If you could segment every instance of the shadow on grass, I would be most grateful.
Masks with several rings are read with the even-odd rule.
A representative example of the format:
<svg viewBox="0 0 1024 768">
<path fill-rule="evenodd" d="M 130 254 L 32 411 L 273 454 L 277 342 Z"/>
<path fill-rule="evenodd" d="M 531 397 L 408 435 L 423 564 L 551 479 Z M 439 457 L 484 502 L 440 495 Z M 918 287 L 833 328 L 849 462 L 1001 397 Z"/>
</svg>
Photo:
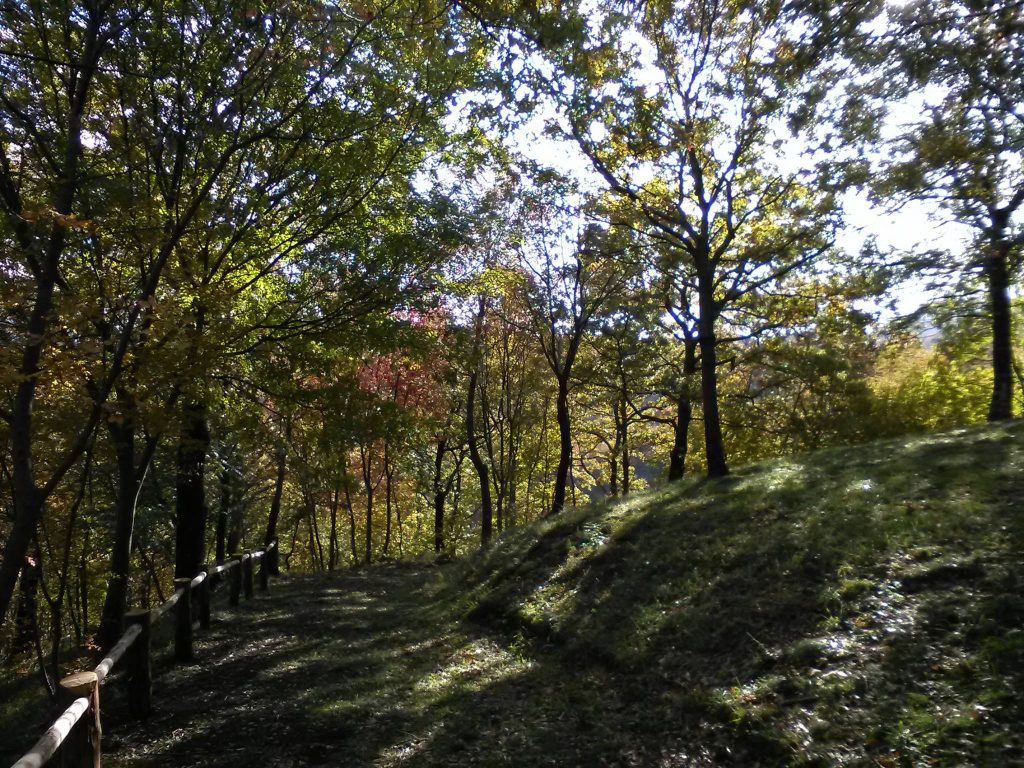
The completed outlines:
<svg viewBox="0 0 1024 768">
<path fill-rule="evenodd" d="M 197 645 L 199 665 L 161 668 L 156 713 L 145 724 L 131 721 L 113 685 L 106 731 L 111 766 L 556 765 L 830 765 L 1009 764 L 1020 757 L 1024 717 L 1014 695 L 1024 681 L 1024 610 L 1019 585 L 1024 523 L 1017 502 L 1024 488 L 1020 425 L 901 440 L 753 466 L 714 483 L 692 482 L 608 507 L 586 508 L 501 537 L 489 552 L 446 568 L 385 566 L 328 577 L 295 579 L 276 586 L 274 594 L 218 616 Z"/>
</svg>

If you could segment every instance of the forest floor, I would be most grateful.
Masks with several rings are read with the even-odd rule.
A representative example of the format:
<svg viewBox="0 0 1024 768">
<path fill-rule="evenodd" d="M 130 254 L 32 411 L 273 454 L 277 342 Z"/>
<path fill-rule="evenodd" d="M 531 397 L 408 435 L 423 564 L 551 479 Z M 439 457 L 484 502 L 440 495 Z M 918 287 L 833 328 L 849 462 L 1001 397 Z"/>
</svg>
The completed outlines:
<svg viewBox="0 0 1024 768">
<path fill-rule="evenodd" d="M 197 635 L 195 664 L 173 667 L 163 652 L 156 667 L 155 713 L 143 723 L 128 717 L 116 678 L 104 689 L 107 766 L 636 766 L 1024 766 L 1024 421 L 833 449 L 745 467 L 716 482 L 696 479 L 610 504 L 592 505 L 504 533 L 489 550 L 446 564 L 383 565 L 318 576 L 289 576 L 272 582 L 271 593 L 227 610 L 219 593 L 212 628 Z"/>
</svg>

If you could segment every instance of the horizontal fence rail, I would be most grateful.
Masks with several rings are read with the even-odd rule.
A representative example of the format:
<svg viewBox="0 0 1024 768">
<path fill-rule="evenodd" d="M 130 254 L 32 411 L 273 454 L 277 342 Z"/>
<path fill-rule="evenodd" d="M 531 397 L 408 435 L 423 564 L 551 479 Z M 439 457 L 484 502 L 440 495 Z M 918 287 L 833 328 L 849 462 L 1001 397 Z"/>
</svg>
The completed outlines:
<svg viewBox="0 0 1024 768">
<path fill-rule="evenodd" d="M 129 611 L 125 616 L 126 630 L 93 670 L 76 673 L 62 679 L 60 685 L 67 707 L 29 751 L 13 764 L 12 768 L 40 768 L 58 757 L 66 768 L 99 768 L 102 754 L 100 688 L 123 659 L 127 673 L 128 699 L 131 711 L 135 717 L 146 717 L 152 710 L 151 627 L 173 609 L 174 617 L 174 658 L 178 661 L 188 661 L 194 658 L 192 645 L 194 624 L 197 617 L 200 629 L 208 629 L 210 621 L 211 581 L 227 573 L 229 578 L 229 605 L 236 606 L 242 593 L 250 600 L 254 593 L 253 566 L 259 562 L 259 591 L 269 590 L 269 576 L 278 574 L 278 547 L 275 539 L 266 549 L 234 556 L 228 562 L 211 567 L 192 578 L 175 579 L 175 591 L 163 604 L 151 610 L 139 609 Z"/>
</svg>

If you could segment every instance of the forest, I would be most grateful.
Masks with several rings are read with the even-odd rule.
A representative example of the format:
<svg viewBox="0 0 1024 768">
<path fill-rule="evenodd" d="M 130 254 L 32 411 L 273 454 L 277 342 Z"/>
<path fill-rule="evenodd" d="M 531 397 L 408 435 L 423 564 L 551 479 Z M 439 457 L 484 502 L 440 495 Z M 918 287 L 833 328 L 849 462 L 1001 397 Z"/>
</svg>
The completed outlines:
<svg viewBox="0 0 1024 768">
<path fill-rule="evenodd" d="M 173 582 L 277 541 L 282 572 L 354 570 L 385 561 L 441 562 L 493 546 L 502 532 L 580 508 L 701 477 L 720 478 L 751 462 L 971 424 L 1007 421 L 1023 411 L 1018 278 L 1024 246 L 1024 4 L 1015 0 L 614 0 L 62 0 L 2 0 L 0 14 L 0 655 L 12 664 L 27 659 L 52 692 L 66 662 L 84 646 L 107 648 L 121 635 L 126 610 L 163 603 Z"/>
</svg>

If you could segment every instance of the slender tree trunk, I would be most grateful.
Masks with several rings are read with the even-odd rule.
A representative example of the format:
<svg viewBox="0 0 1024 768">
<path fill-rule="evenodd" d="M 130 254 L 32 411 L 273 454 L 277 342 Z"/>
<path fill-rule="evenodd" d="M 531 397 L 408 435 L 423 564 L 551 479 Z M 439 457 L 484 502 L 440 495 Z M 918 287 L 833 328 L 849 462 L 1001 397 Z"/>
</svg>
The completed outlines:
<svg viewBox="0 0 1024 768">
<path fill-rule="evenodd" d="M 373 499 L 374 491 L 372 481 L 372 465 L 371 458 L 366 450 L 361 447 L 362 463 L 362 469 L 366 500 L 365 543 L 365 556 L 364 561 L 368 566 L 372 561 L 372 533 Z"/>
<path fill-rule="evenodd" d="M 228 554 L 227 539 L 227 529 L 232 507 L 232 484 L 229 470 L 225 468 L 220 475 L 221 501 L 216 524 L 216 560 L 218 564 L 225 563 Z M 232 555 L 235 550 L 231 549 Z"/>
<path fill-rule="evenodd" d="M 488 469 L 480 453 L 475 428 L 475 403 L 481 359 L 481 349 L 483 341 L 483 322 L 486 311 L 486 299 L 481 295 L 478 305 L 472 360 L 473 368 L 469 378 L 467 396 L 466 419 L 466 428 L 470 459 L 479 478 L 481 502 L 481 545 L 485 547 L 489 545 L 492 534 L 493 510 Z"/>
<path fill-rule="evenodd" d="M 204 479 L 205 462 L 210 440 L 206 419 L 206 405 L 200 401 L 192 399 L 183 406 L 181 434 L 177 451 L 176 494 L 176 519 L 175 578 L 191 578 L 200 571 L 204 560 L 205 545 L 206 509 Z"/>
<path fill-rule="evenodd" d="M 628 495 L 630 491 L 630 476 L 631 464 L 628 445 L 628 434 L 623 438 L 622 459 L 622 496 L 624 497 Z"/>
<path fill-rule="evenodd" d="M 348 514 L 349 522 L 350 544 L 352 562 L 354 566 L 358 566 L 359 560 L 357 545 L 357 528 L 349 484 L 348 476 L 346 475 L 344 480 L 345 504 Z"/>
<path fill-rule="evenodd" d="M 383 549 L 383 556 L 386 560 L 388 556 L 391 538 L 392 526 L 392 485 L 393 471 L 391 467 L 390 460 L 389 447 L 385 444 L 383 457 L 384 465 L 385 487 L 385 509 L 386 513 L 385 528 L 385 535 Z"/>
<path fill-rule="evenodd" d="M 705 447 L 708 477 L 713 478 L 724 476 L 729 472 L 726 459 L 726 454 L 720 420 L 717 379 L 717 341 L 715 333 L 715 319 L 717 311 L 710 286 L 701 285 L 699 294 L 700 316 L 698 324 L 699 331 L 702 407 L 705 437 Z"/>
<path fill-rule="evenodd" d="M 315 497 L 311 492 L 308 497 L 308 511 L 310 526 L 311 546 L 313 558 L 313 566 L 319 566 L 320 571 L 325 570 L 325 563 L 322 545 L 319 532 L 319 527 L 317 519 Z M 315 541 L 315 549 L 312 549 L 312 545 Z"/>
<path fill-rule="evenodd" d="M 244 509 L 242 505 L 238 486 L 239 482 L 238 476 L 232 473 L 230 477 L 230 504 L 228 508 L 226 543 L 227 553 L 231 555 L 237 554 L 241 551 L 244 522 Z"/>
<path fill-rule="evenodd" d="M 88 525 L 83 527 L 83 538 L 78 569 L 79 581 L 79 595 L 81 615 L 81 621 L 83 633 L 87 633 L 90 627 L 89 614 L 89 605 L 90 601 L 88 571 L 88 563 L 91 552 L 91 537 Z"/>
<path fill-rule="evenodd" d="M 618 487 L 618 452 L 617 447 L 613 447 L 611 455 L 610 468 L 610 477 L 609 496 L 613 498 L 617 497 L 619 488 Z"/>
<path fill-rule="evenodd" d="M 685 473 L 685 463 L 688 451 L 688 433 L 692 418 L 691 380 L 697 368 L 696 359 L 696 343 L 688 338 L 685 344 L 685 353 L 683 369 L 683 377 L 677 397 L 677 410 L 674 428 L 674 439 L 673 446 L 670 456 L 670 464 L 668 477 L 669 481 L 681 480 Z"/>
<path fill-rule="evenodd" d="M 269 512 L 266 533 L 264 539 L 264 547 L 269 546 L 277 536 L 276 530 L 279 518 L 284 484 L 286 476 L 286 463 L 287 451 L 283 444 L 277 450 L 277 460 L 274 491 Z M 286 439 L 290 438 L 290 424 L 286 429 Z"/>
<path fill-rule="evenodd" d="M 1009 247 L 1003 242 L 991 245 L 991 252 L 985 263 L 984 270 L 987 279 L 992 325 L 992 348 L 993 388 L 988 417 L 990 422 L 1012 418 L 1013 367 L 1012 362 L 1012 321 L 1009 286 L 1010 282 L 1008 267 Z"/>
<path fill-rule="evenodd" d="M 339 503 L 339 492 L 337 486 L 333 490 L 330 511 L 329 557 L 328 558 L 328 570 L 334 571 L 337 561 L 338 542 L 337 531 L 337 515 Z"/>
<path fill-rule="evenodd" d="M 516 490 L 514 464 L 513 469 L 510 473 L 512 479 L 509 486 L 508 503 L 505 523 L 506 527 L 513 527 L 516 523 L 515 517 L 516 513 Z"/>
<path fill-rule="evenodd" d="M 571 427 L 568 400 L 569 388 L 568 371 L 565 376 L 559 376 L 556 404 L 556 419 L 559 427 L 560 447 L 559 460 L 556 471 L 552 506 L 549 514 L 557 514 L 564 508 L 572 454 Z"/>
<path fill-rule="evenodd" d="M 470 458 L 479 480 L 481 503 L 481 545 L 485 547 L 489 545 L 492 534 L 493 511 L 488 468 L 481 455 L 479 450 L 475 428 L 475 396 L 477 385 L 477 372 L 474 370 L 469 379 L 467 395 L 466 427 Z"/>
<path fill-rule="evenodd" d="M 435 452 L 433 485 L 434 493 L 433 501 L 434 511 L 434 553 L 441 553 L 444 548 L 444 514 L 447 490 L 443 481 L 443 460 L 447 442 L 447 438 L 439 437 Z"/>
</svg>

